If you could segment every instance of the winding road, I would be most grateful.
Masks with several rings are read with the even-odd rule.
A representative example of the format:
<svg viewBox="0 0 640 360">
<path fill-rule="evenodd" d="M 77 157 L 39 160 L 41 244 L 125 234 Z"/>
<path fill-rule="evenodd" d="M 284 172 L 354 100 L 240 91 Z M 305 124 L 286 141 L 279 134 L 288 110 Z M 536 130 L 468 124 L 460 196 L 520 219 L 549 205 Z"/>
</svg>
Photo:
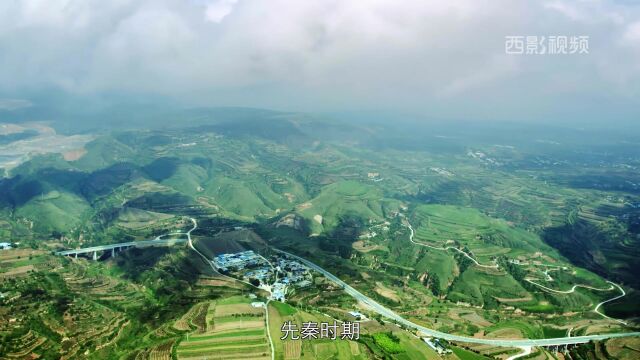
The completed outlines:
<svg viewBox="0 0 640 360">
<path fill-rule="evenodd" d="M 603 301 L 597 304 L 593 311 L 605 318 L 627 325 L 627 322 L 623 320 L 610 317 L 598 310 L 604 304 L 619 299 L 626 295 L 626 293 L 622 287 L 610 281 L 606 281 L 612 285 L 604 289 L 592 287 L 587 285 L 579 284 L 574 285 L 570 290 L 555 290 L 540 284 L 530 279 L 524 279 L 524 280 L 549 292 L 564 294 L 569 294 L 574 292 L 578 288 L 583 288 L 596 291 L 610 291 L 616 288 L 620 290 L 621 294 L 612 298 Z M 409 222 L 407 220 L 405 225 L 409 228 L 410 232 L 409 240 L 414 244 L 431 248 L 438 250 L 446 251 L 450 249 L 453 249 L 461 253 L 472 261 L 479 267 L 490 268 L 498 268 L 497 264 L 490 266 L 481 264 L 467 253 L 455 247 L 450 247 L 440 248 L 414 241 L 414 230 Z M 548 281 L 553 280 L 548 274 L 549 269 L 542 273 L 544 273 Z"/>
<path fill-rule="evenodd" d="M 476 265 L 480 267 L 498 269 L 498 264 L 490 265 L 485 265 L 481 264 L 474 258 L 467 253 L 455 247 L 446 247 L 442 248 L 436 247 L 426 244 L 417 242 L 413 240 L 414 236 L 414 230 L 411 225 L 407 220 L 407 225 L 410 230 L 410 235 L 409 240 L 414 244 L 438 250 L 445 251 L 452 249 L 460 253 L 472 261 Z"/>
<path fill-rule="evenodd" d="M 498 339 L 476 338 L 446 333 L 431 329 L 408 320 L 363 294 L 320 266 L 306 259 L 282 250 L 271 248 L 275 251 L 296 259 L 311 269 L 320 273 L 328 279 L 339 286 L 350 296 L 366 305 L 373 311 L 382 316 L 408 328 L 416 330 L 428 336 L 440 338 L 451 341 L 507 347 L 515 347 L 522 348 L 525 353 L 514 355 L 513 359 L 527 355 L 532 346 L 553 346 L 585 343 L 594 340 L 603 340 L 613 338 L 640 336 L 640 332 L 613 333 L 594 335 L 541 339 Z M 191 218 L 194 227 L 186 233 L 188 247 L 194 251 L 200 256 L 211 266 L 212 270 L 218 273 L 209 259 L 193 246 L 191 232 L 197 229 L 197 223 L 195 219 Z M 60 255 L 77 252 L 89 252 L 103 249 L 103 247 L 95 247 L 87 249 L 80 249 L 58 252 Z M 601 315 L 606 316 L 597 311 L 602 304 L 615 300 L 625 295 L 624 290 L 616 284 L 612 284 L 621 290 L 623 294 L 598 304 L 595 310 Z M 109 249 L 126 246 L 135 246 L 135 244 L 126 243 L 104 246 Z M 158 244 L 169 240 L 156 239 L 146 241 L 149 245 Z M 273 344 L 271 343 L 272 359 L 274 354 Z M 240 280 L 221 275 L 231 279 L 247 283 Z M 410 226 L 412 234 L 411 241 L 413 236 L 413 230 Z"/>
<path fill-rule="evenodd" d="M 186 233 L 188 246 L 205 260 L 205 262 L 209 264 L 213 271 L 221 276 L 234 280 L 236 280 L 249 285 L 255 287 L 254 285 L 248 282 L 238 279 L 233 278 L 219 273 L 212 263 L 207 257 L 194 247 L 193 242 L 191 236 L 191 232 L 197 229 L 197 222 L 194 218 L 190 218 L 193 224 L 193 228 Z M 267 333 L 270 344 L 271 354 L 271 359 L 274 360 L 275 358 L 275 350 L 272 338 L 270 331 L 269 322 L 269 311 L 268 307 L 271 300 L 269 298 L 265 304 L 266 321 Z M 269 264 L 273 267 L 270 261 Z"/>
<path fill-rule="evenodd" d="M 602 289 L 580 284 L 575 285 L 569 290 L 562 291 L 560 290 L 555 290 L 542 285 L 535 282 L 530 279 L 524 279 L 524 280 L 545 290 L 551 292 L 562 294 L 569 294 L 575 292 L 576 288 L 584 288 L 596 291 L 610 291 L 615 289 L 615 288 L 612 284 L 610 287 Z M 613 284 L 614 283 L 609 282 L 609 283 Z"/>
<path fill-rule="evenodd" d="M 396 313 L 363 294 L 323 268 L 308 260 L 285 251 L 274 248 L 271 249 L 275 251 L 282 253 L 296 259 L 304 264 L 308 267 L 322 274 L 329 280 L 341 287 L 345 292 L 357 300 L 365 304 L 373 311 L 408 328 L 419 331 L 427 336 L 440 338 L 451 341 L 507 347 L 555 346 L 560 345 L 579 344 L 588 342 L 592 340 L 602 340 L 613 338 L 636 336 L 640 336 L 640 332 L 616 333 L 544 339 L 498 339 L 476 338 L 445 333 L 428 328 L 405 319 Z"/>
<path fill-rule="evenodd" d="M 520 346 L 522 347 L 518 347 L 523 350 L 523 352 L 513 355 L 506 359 L 507 360 L 514 360 L 518 358 L 524 357 L 532 353 L 532 347 L 530 346 Z"/>
<path fill-rule="evenodd" d="M 608 282 L 611 284 L 616 287 L 621 291 L 621 295 L 612 298 L 604 301 L 598 304 L 597 305 L 594 309 L 594 311 L 602 316 L 611 320 L 619 322 L 625 325 L 627 325 L 626 321 L 620 319 L 612 318 L 599 311 L 599 308 L 604 304 L 618 299 L 621 298 L 626 295 L 626 293 L 622 287 L 612 282 Z"/>
</svg>

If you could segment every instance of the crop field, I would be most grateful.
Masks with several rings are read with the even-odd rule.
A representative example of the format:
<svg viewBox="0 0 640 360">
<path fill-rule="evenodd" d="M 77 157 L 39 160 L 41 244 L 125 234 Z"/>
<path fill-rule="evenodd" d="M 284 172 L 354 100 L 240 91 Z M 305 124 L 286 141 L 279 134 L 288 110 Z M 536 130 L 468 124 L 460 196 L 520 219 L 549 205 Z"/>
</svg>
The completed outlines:
<svg viewBox="0 0 640 360">
<path fill-rule="evenodd" d="M 547 248 L 536 235 L 510 225 L 505 221 L 488 217 L 475 209 L 440 205 L 421 205 L 414 210 L 413 220 L 416 224 L 415 229 L 415 240 L 432 246 L 441 247 L 458 245 L 467 247 L 480 263 L 490 264 L 492 259 L 502 255 L 515 258 L 519 255 L 532 253 Z"/>
<path fill-rule="evenodd" d="M 46 261 L 41 255 L 45 252 L 31 249 L 12 249 L 14 250 L 0 252 L 0 279 L 5 279 L 29 275 L 27 274 L 35 269 L 37 265 L 47 266 L 41 262 Z"/>
<path fill-rule="evenodd" d="M 266 333 L 265 312 L 264 308 L 253 307 L 249 298 L 237 296 L 214 301 L 201 303 L 196 305 L 188 311 L 189 322 L 193 330 L 181 340 L 176 351 L 179 359 L 270 359 L 271 351 Z"/>
<path fill-rule="evenodd" d="M 48 353 L 58 351 L 56 347 L 61 346 L 63 352 L 69 356 L 86 351 L 98 351 L 117 342 L 132 323 L 121 311 L 100 304 L 103 303 L 117 304 L 127 302 L 134 303 L 143 299 L 135 293 L 136 287 L 105 275 L 93 276 L 92 269 L 88 269 L 81 263 L 63 265 L 59 258 L 50 258 L 48 254 L 33 257 L 35 264 L 35 272 L 17 282 L 19 289 L 29 289 L 33 286 L 43 286 L 44 292 L 63 293 L 83 293 L 87 297 L 71 299 L 67 295 L 52 304 L 47 301 L 43 301 L 28 313 L 6 322 L 9 327 L 13 323 L 25 322 L 39 325 L 31 326 L 32 330 L 24 336 L 34 337 L 34 341 L 22 343 L 18 352 L 25 352 L 25 343 L 29 353 Z M 24 290 L 16 296 L 14 302 L 21 302 L 28 293 Z M 3 284 L 16 283 L 15 279 Z M 65 338 L 62 341 L 59 334 L 64 334 Z M 52 339 L 58 343 L 51 343 Z M 9 313 L 2 316 L 11 316 Z"/>
<path fill-rule="evenodd" d="M 0 251 L 1 335 L 0 357 L 13 356 L 121 358 L 271 358 L 264 308 L 252 307 L 249 292 L 264 300 L 266 292 L 212 272 L 210 266 L 186 247 L 131 249 L 94 261 L 51 256 L 52 251 L 155 237 L 181 231 L 173 236 L 185 238 L 193 217 L 199 226 L 192 234 L 196 248 L 209 258 L 219 253 L 251 249 L 268 254 L 270 246 L 295 253 L 317 263 L 363 293 L 414 322 L 450 333 L 494 338 L 557 337 L 571 328 L 574 335 L 635 330 L 638 298 L 638 199 L 633 169 L 637 162 L 610 168 L 607 161 L 558 159 L 574 150 L 542 155 L 490 144 L 427 137 L 411 142 L 402 137 L 380 141 L 374 127 L 362 132 L 364 137 L 336 143 L 300 135 L 305 121 L 274 129 L 257 121 L 247 125 L 208 125 L 203 128 L 129 131 L 101 135 L 85 146 L 86 154 L 70 160 L 36 155 L 0 182 L 0 241 L 20 242 L 18 250 Z M 312 284 L 287 294 L 287 303 L 269 302 L 269 327 L 279 359 L 356 358 L 422 359 L 436 357 L 419 338 L 377 317 L 328 279 L 316 275 Z M 349 310 L 366 312 L 362 341 L 280 340 L 280 326 L 285 322 L 350 320 Z M 628 295 L 599 308 L 608 315 L 629 319 L 629 327 L 593 312 L 596 304 L 619 294 L 605 279 L 621 284 Z M 473 348 L 487 356 L 508 357 L 497 348 Z M 628 357 L 634 351 L 619 343 L 611 349 Z M 477 358 L 475 352 L 459 351 L 450 358 Z M 415 232 L 414 243 L 409 240 L 409 223 Z M 324 131 L 325 125 L 314 127 L 313 135 Z M 261 136 L 247 135 L 257 128 Z M 585 289 L 578 284 L 605 290 Z"/>
<path fill-rule="evenodd" d="M 413 359 L 417 360 L 421 359 L 436 360 L 442 358 L 433 350 L 420 338 L 404 331 L 391 324 L 382 324 L 370 321 L 360 324 L 366 330 L 367 334 L 361 337 L 361 341 L 365 346 L 367 350 L 371 353 L 370 357 L 374 356 L 392 359 L 400 359 L 404 360 Z"/>
<path fill-rule="evenodd" d="M 294 340 L 288 339 L 282 340 L 281 326 L 287 321 L 297 324 L 299 329 L 304 321 L 324 322 L 332 323 L 333 319 L 323 315 L 310 313 L 294 309 L 290 305 L 274 302 L 269 303 L 270 325 L 270 330 L 273 338 L 276 351 L 276 359 L 316 359 L 320 358 L 351 359 L 364 359 L 368 358 L 362 352 L 364 351 L 358 343 L 348 340 L 313 339 L 309 340 Z"/>
<path fill-rule="evenodd" d="M 459 280 L 453 285 L 449 295 L 452 300 L 458 300 L 474 304 L 481 304 L 485 302 L 487 297 L 500 297 L 508 299 L 518 299 L 531 296 L 517 281 L 507 274 L 503 273 L 494 274 L 483 269 L 475 267 L 471 267 L 462 273 Z"/>
<path fill-rule="evenodd" d="M 51 358 L 62 356 L 74 357 L 80 354 L 93 354 L 97 357 L 108 357 L 116 353 L 125 354 L 140 350 L 146 358 L 169 359 L 177 341 L 187 332 L 206 333 L 207 302 L 199 302 L 189 307 L 165 295 L 161 301 L 157 291 L 173 286 L 180 286 L 179 276 L 190 278 L 199 271 L 196 265 L 189 263 L 177 248 L 173 254 L 166 249 L 150 248 L 143 251 L 133 249 L 125 251 L 111 261 L 100 262 L 83 259 L 67 259 L 38 251 L 23 249 L 0 251 L 0 290 L 12 308 L 23 309 L 18 312 L 8 311 L 9 307 L 0 307 L 0 330 L 7 340 L 0 348 L 3 355 L 20 358 L 26 353 Z M 202 282 L 196 282 L 190 290 L 181 289 L 174 292 L 196 299 L 204 297 L 239 294 L 242 288 L 211 277 L 203 277 Z M 2 275 L 30 265 L 30 271 L 6 277 Z M 184 275 L 174 269 L 191 270 Z M 155 276 L 162 276 L 163 282 L 159 282 Z M 175 313 L 184 314 L 172 319 Z M 209 285 L 214 280 L 215 286 Z"/>
</svg>

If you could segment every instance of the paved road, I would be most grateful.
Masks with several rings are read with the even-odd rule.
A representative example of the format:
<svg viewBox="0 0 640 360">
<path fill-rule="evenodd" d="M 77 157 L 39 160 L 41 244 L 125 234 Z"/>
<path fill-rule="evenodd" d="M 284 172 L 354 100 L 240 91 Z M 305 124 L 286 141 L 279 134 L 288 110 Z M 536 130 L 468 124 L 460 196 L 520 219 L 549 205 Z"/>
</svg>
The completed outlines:
<svg viewBox="0 0 640 360">
<path fill-rule="evenodd" d="M 411 225 L 411 224 L 407 222 L 407 225 L 410 231 L 410 235 L 409 239 L 413 244 L 438 250 L 446 251 L 452 249 L 460 253 L 464 256 L 471 260 L 476 265 L 480 267 L 498 269 L 498 264 L 490 265 L 485 265 L 481 264 L 474 258 L 462 250 L 455 247 L 446 247 L 442 248 L 436 247 L 426 244 L 417 242 L 413 240 L 414 236 L 414 230 Z"/>
<path fill-rule="evenodd" d="M 618 322 L 627 326 L 627 322 L 623 320 L 610 317 L 599 311 L 599 308 L 604 304 L 619 299 L 626 295 L 624 289 L 618 285 L 610 281 L 606 281 L 612 285 L 608 288 L 602 289 L 580 284 L 575 285 L 569 290 L 562 291 L 552 289 L 533 281 L 530 279 L 523 279 L 526 281 L 547 291 L 562 294 L 569 294 L 574 292 L 579 287 L 596 291 L 610 291 L 617 288 L 621 291 L 621 295 L 608 299 L 596 305 L 593 311 L 607 319 Z M 440 248 L 429 245 L 416 242 L 413 240 L 414 236 L 414 230 L 409 222 L 406 220 L 406 225 L 410 231 L 410 235 L 409 240 L 414 244 L 440 250 L 446 250 L 453 249 L 461 253 L 475 263 L 478 267 L 493 268 L 498 268 L 498 265 L 483 265 L 481 264 L 468 254 L 458 248 L 452 247 Z M 543 272 L 546 276 L 548 281 L 554 280 L 548 275 L 548 271 L 553 270 L 557 270 L 558 268 L 553 269 L 549 269 Z"/>
<path fill-rule="evenodd" d="M 159 246 L 167 246 L 187 242 L 187 239 L 155 239 L 153 240 L 146 240 L 114 244 L 97 246 L 89 247 L 88 248 L 74 249 L 56 252 L 56 255 L 72 255 L 79 254 L 92 253 L 98 251 L 103 251 L 115 249 L 123 247 L 136 247 Z"/>
<path fill-rule="evenodd" d="M 194 247 L 193 242 L 191 236 L 191 232 L 197 229 L 197 222 L 194 218 L 190 218 L 194 226 L 186 233 L 187 237 L 188 246 L 200 256 L 209 264 L 213 271 L 221 276 L 250 285 L 250 286 L 255 287 L 254 285 L 239 279 L 236 279 L 219 273 L 211 261 L 207 257 Z M 269 339 L 271 352 L 271 359 L 274 360 L 275 358 L 275 350 L 269 327 L 269 311 L 268 306 L 271 299 L 268 299 L 265 305 L 266 319 L 267 334 Z"/>
<path fill-rule="evenodd" d="M 562 294 L 569 294 L 575 292 L 575 290 L 579 287 L 596 291 L 610 291 L 615 289 L 615 288 L 612 284 L 610 287 L 602 289 L 600 288 L 595 288 L 590 286 L 578 284 L 579 285 L 575 285 L 569 290 L 555 290 L 535 282 L 530 279 L 523 279 L 526 281 L 541 288 L 550 292 L 552 292 Z"/>
<path fill-rule="evenodd" d="M 337 277 L 314 263 L 308 260 L 282 250 L 272 248 L 273 250 L 287 255 L 298 260 L 310 268 L 322 274 L 328 279 L 343 288 L 345 292 L 371 308 L 375 312 L 404 326 L 420 331 L 426 335 L 453 341 L 480 344 L 487 344 L 495 346 L 512 347 L 549 346 L 585 343 L 591 340 L 602 340 L 611 338 L 635 336 L 640 336 L 640 332 L 616 333 L 545 339 L 497 339 L 475 338 L 445 333 L 430 329 L 407 320 L 353 288 Z"/>
<path fill-rule="evenodd" d="M 426 335 L 453 341 L 509 347 L 551 346 L 583 343 L 593 340 L 602 340 L 612 338 L 636 336 L 640 336 L 640 332 L 616 333 L 546 339 L 481 339 L 445 333 L 430 329 L 407 320 L 396 313 L 356 290 L 337 277 L 311 261 L 281 250 L 273 248 L 273 250 L 287 255 L 298 260 L 310 268 L 322 274 L 327 278 L 344 289 L 346 293 L 368 306 L 375 312 L 404 326 L 417 330 Z M 189 247 L 200 256 L 217 272 L 208 258 L 194 247 L 190 233 L 198 227 L 195 219 L 191 219 L 193 226 L 186 234 L 188 239 L 159 239 L 122 243 L 56 252 L 60 255 L 69 255 L 102 251 L 123 247 L 134 246 L 140 247 L 149 246 L 168 245 L 187 242 Z M 616 298 L 605 300 L 613 302 Z"/>
<path fill-rule="evenodd" d="M 523 352 L 513 355 L 506 359 L 507 360 L 514 360 L 518 358 L 524 357 L 532 353 L 532 347 L 530 346 L 521 346 L 523 347 L 518 347 L 523 350 Z"/>
<path fill-rule="evenodd" d="M 269 321 L 269 307 L 268 307 L 271 300 L 272 299 L 267 299 L 266 304 L 265 302 L 266 321 L 267 333 L 270 344 L 271 352 L 271 360 L 275 360 L 275 349 L 272 338 L 270 330 Z"/>
<path fill-rule="evenodd" d="M 618 299 L 621 298 L 626 295 L 626 293 L 622 287 L 617 284 L 614 283 L 609 281 L 609 283 L 616 287 L 621 291 L 621 295 L 611 298 L 600 303 L 594 308 L 594 312 L 595 312 L 606 318 L 619 322 L 625 325 L 627 325 L 626 321 L 620 319 L 612 318 L 599 311 L 599 308 L 604 304 Z"/>
</svg>

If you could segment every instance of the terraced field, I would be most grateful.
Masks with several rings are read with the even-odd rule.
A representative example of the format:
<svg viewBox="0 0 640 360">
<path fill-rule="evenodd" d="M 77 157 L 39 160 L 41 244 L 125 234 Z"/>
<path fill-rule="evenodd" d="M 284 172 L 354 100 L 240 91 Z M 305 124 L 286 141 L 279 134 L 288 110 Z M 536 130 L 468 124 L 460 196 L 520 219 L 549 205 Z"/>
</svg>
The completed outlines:
<svg viewBox="0 0 640 360">
<path fill-rule="evenodd" d="M 29 271 L 7 277 L 0 276 L 1 301 L 20 311 L 15 312 L 4 306 L 0 306 L 0 331 L 7 340 L 0 345 L 0 357 L 24 358 L 27 354 L 49 358 L 85 356 L 89 354 L 99 358 L 107 358 L 115 354 L 130 354 L 142 359 L 169 359 L 177 341 L 188 332 L 206 333 L 208 302 L 198 302 L 183 316 L 175 319 L 173 313 L 182 312 L 183 300 L 172 304 L 170 313 L 164 309 L 156 294 L 172 286 L 184 286 L 176 276 L 184 276 L 190 280 L 198 272 L 197 263 L 191 265 L 179 250 L 172 253 L 164 249 L 149 249 L 143 252 L 127 250 L 111 261 L 100 262 L 83 259 L 62 258 L 39 251 L 20 249 L 0 252 L 1 275 L 29 265 Z M 242 286 L 210 276 L 203 276 L 200 282 L 196 277 L 191 288 L 168 292 L 193 299 L 236 294 L 241 292 Z M 173 300 L 163 294 L 163 301 L 170 304 Z"/>
<path fill-rule="evenodd" d="M 7 326 L 16 330 L 12 325 L 26 322 L 36 326 L 15 343 L 21 349 L 18 353 L 26 352 L 32 354 L 54 352 L 59 345 L 64 354 L 71 357 L 86 350 L 99 351 L 117 342 L 130 325 L 130 321 L 125 314 L 115 309 L 126 300 L 130 304 L 141 299 L 135 292 L 135 287 L 129 287 L 124 283 L 108 276 L 94 276 L 93 271 L 82 265 L 84 260 L 62 266 L 60 259 L 41 254 L 29 256 L 29 260 L 36 271 L 21 281 L 19 288 L 26 289 L 29 294 L 29 287 L 37 284 L 43 289 L 38 291 L 58 293 L 81 293 L 85 296 L 70 299 L 68 294 L 52 304 L 45 298 L 28 312 L 20 314 L 11 314 L 12 318 L 7 321 Z M 16 296 L 16 301 L 20 302 L 25 293 L 25 289 Z M 3 322 L 6 318 L 7 314 L 2 314 Z M 34 340 L 27 341 L 25 336 Z M 50 341 L 55 340 L 57 344 Z"/>
<path fill-rule="evenodd" d="M 184 328 L 184 323 L 187 322 L 192 331 L 180 341 L 176 351 L 179 359 L 271 359 L 271 348 L 266 334 L 265 317 L 265 308 L 251 306 L 251 299 L 239 296 L 196 304 L 182 319 L 173 326 Z"/>
<path fill-rule="evenodd" d="M 416 208 L 411 217 L 412 224 L 415 224 L 415 240 L 423 243 L 437 247 L 451 246 L 460 248 L 465 247 L 469 250 L 471 255 L 483 264 L 489 264 L 500 256 L 507 256 L 511 258 L 515 258 L 520 255 L 531 254 L 543 250 L 547 250 L 553 254 L 553 250 L 548 247 L 534 234 L 517 228 L 503 220 L 491 218 L 483 214 L 476 209 L 442 205 L 421 205 Z"/>
<path fill-rule="evenodd" d="M 296 325 L 299 329 L 303 322 L 313 321 L 320 324 L 322 321 L 332 323 L 334 319 L 320 314 L 307 312 L 294 308 L 290 305 L 276 302 L 269 303 L 270 324 L 269 325 L 274 342 L 276 351 L 276 359 L 329 359 L 333 358 L 338 359 L 367 359 L 366 350 L 362 345 L 356 342 L 347 340 L 337 340 L 323 339 L 301 340 L 281 339 L 282 334 L 281 329 L 282 324 L 289 320 Z"/>
<path fill-rule="evenodd" d="M 576 283 L 606 289 L 605 277 L 623 285 L 629 294 L 616 304 L 608 303 L 599 308 L 606 312 L 612 304 L 629 320 L 637 310 L 637 281 L 638 197 L 617 187 L 590 188 L 601 180 L 584 173 L 582 187 L 570 186 L 581 163 L 557 162 L 514 150 L 503 160 L 495 145 L 473 145 L 503 165 L 483 163 L 466 155 L 469 140 L 443 150 L 424 140 L 395 148 L 385 141 L 372 147 L 304 138 L 302 147 L 290 146 L 289 137 L 258 137 L 224 126 L 199 130 L 131 131 L 101 136 L 86 147 L 87 154 L 76 160 L 35 157 L 0 184 L 0 239 L 23 242 L 21 252 L 0 252 L 0 286 L 9 308 L 0 307 L 0 330 L 7 339 L 0 348 L 2 357 L 35 354 L 42 358 L 71 357 L 166 359 L 175 355 L 182 358 L 266 358 L 272 355 L 266 336 L 264 309 L 250 307 L 246 298 L 231 297 L 248 291 L 242 283 L 214 276 L 206 262 L 194 261 L 184 249 L 128 251 L 98 262 L 50 257 L 49 253 L 58 249 L 154 237 L 191 226 L 183 220 L 193 215 L 202 226 L 192 233 L 204 255 L 275 246 L 312 259 L 357 289 L 417 323 L 451 333 L 492 337 L 545 337 L 572 327 L 576 334 L 629 330 L 592 312 L 596 304 L 615 295 L 614 291 L 594 291 L 584 288 L 569 291 Z M 277 358 L 293 359 L 320 358 L 428 358 L 423 342 L 402 331 L 400 343 L 411 344 L 401 356 L 388 353 L 379 345 L 342 341 L 281 341 L 279 328 L 284 320 L 331 321 L 360 306 L 340 289 L 319 280 L 305 289 L 296 289 L 288 300 L 298 308 L 274 302 L 269 308 Z M 393 331 L 394 325 L 385 326 L 374 319 L 362 324 L 368 334 Z M 489 356 L 507 357 L 498 348 L 475 349 Z M 413 224 L 417 244 L 407 241 L 407 223 Z M 275 226 L 285 217 L 291 217 L 293 225 Z M 593 168 L 606 169 L 606 162 L 597 161 Z M 251 290 L 261 298 L 266 293 Z"/>
</svg>

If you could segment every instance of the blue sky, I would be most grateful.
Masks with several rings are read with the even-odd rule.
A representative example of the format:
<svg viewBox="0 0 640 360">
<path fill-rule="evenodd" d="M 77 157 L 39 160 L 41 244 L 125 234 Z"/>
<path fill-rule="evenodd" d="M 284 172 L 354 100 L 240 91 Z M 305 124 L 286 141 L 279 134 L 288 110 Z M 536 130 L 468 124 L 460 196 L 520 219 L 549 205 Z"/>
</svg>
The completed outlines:
<svg viewBox="0 0 640 360">
<path fill-rule="evenodd" d="M 639 122 L 640 107 L 640 6 L 630 1 L 619 2 L 590 0 L 553 1 L 454 0 L 438 1 L 373 0 L 369 1 L 221 0 L 24 0 L 0 2 L 0 107 L 16 100 L 32 101 L 29 95 L 42 89 L 85 96 L 98 96 L 105 93 L 142 94 L 168 97 L 188 105 L 234 105 L 305 111 L 383 110 L 412 112 L 440 118 L 460 118 L 482 121 L 492 120 L 566 122 Z M 589 36 L 589 55 L 505 55 L 504 42 L 507 35 L 584 35 Z"/>
</svg>

